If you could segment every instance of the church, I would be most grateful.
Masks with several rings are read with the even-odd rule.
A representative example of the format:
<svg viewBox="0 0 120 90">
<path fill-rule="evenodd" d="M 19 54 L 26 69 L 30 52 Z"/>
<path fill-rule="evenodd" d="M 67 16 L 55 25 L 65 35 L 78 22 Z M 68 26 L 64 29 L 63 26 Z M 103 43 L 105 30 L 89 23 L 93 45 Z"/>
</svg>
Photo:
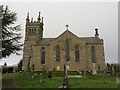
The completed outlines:
<svg viewBox="0 0 120 90">
<path fill-rule="evenodd" d="M 68 28 L 70 26 L 66 25 L 66 30 L 57 37 L 53 38 L 44 38 L 43 35 L 43 25 L 44 25 L 43 21 L 43 17 L 40 16 L 40 11 L 37 20 L 38 21 L 33 21 L 33 17 L 30 21 L 29 17 L 29 13 L 27 14 L 26 23 L 25 35 L 24 46 L 23 57 L 22 70 L 27 71 L 63 71 L 64 69 L 64 64 L 67 64 L 67 67 L 68 71 L 84 71 L 82 70 L 90 71 L 95 70 L 96 73 L 98 70 L 98 69 L 102 71 L 105 70 L 105 62 L 104 49 L 104 45 L 103 38 L 102 40 L 99 36 L 98 30 L 99 29 L 95 28 L 95 33 L 94 37 L 80 37 L 71 32 Z"/>
</svg>

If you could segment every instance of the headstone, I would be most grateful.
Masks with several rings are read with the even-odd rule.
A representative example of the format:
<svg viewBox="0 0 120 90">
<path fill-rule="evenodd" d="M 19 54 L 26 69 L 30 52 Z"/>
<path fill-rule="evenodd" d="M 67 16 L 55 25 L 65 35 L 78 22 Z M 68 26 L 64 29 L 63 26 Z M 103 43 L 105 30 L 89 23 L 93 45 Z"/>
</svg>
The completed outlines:
<svg viewBox="0 0 120 90">
<path fill-rule="evenodd" d="M 79 75 L 82 75 L 82 73 L 83 72 L 79 71 Z"/>
<path fill-rule="evenodd" d="M 120 87 L 120 80 L 119 71 L 116 76 L 116 82 Z"/>
<path fill-rule="evenodd" d="M 96 69 L 96 64 L 94 62 L 92 65 L 92 74 L 95 75 L 97 74 Z"/>
<path fill-rule="evenodd" d="M 61 69 L 59 68 L 61 67 L 57 66 L 57 70 Z"/>
<path fill-rule="evenodd" d="M 115 74 L 115 70 L 113 64 L 112 67 L 112 72 L 111 73 L 112 75 Z"/>
<path fill-rule="evenodd" d="M 116 77 L 116 81 L 119 86 L 120 86 L 120 77 Z"/>
<path fill-rule="evenodd" d="M 86 77 L 86 71 L 84 69 L 84 77 Z"/>
<path fill-rule="evenodd" d="M 100 75 L 100 66 L 98 64 L 98 75 Z"/>
<path fill-rule="evenodd" d="M 64 64 L 64 83 L 62 84 L 65 84 L 66 87 L 68 85 L 68 81 L 67 70 L 67 64 Z"/>
<path fill-rule="evenodd" d="M 69 70 L 69 65 L 67 65 L 67 70 Z"/>
</svg>

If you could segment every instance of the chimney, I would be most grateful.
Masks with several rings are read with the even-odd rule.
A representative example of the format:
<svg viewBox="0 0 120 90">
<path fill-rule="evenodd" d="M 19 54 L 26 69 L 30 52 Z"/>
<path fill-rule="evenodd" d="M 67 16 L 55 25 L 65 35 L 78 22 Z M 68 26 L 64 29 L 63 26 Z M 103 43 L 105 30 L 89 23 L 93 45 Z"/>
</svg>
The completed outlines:
<svg viewBox="0 0 120 90">
<path fill-rule="evenodd" d="M 95 37 L 99 37 L 98 30 L 98 28 L 95 28 Z"/>
</svg>

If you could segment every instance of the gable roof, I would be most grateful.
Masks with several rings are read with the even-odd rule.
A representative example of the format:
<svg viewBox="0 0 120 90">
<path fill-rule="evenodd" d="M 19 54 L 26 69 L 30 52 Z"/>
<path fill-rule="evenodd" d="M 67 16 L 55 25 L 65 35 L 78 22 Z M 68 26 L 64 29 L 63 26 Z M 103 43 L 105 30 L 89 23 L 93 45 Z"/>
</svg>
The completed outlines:
<svg viewBox="0 0 120 90">
<path fill-rule="evenodd" d="M 103 43 L 103 39 L 98 38 L 94 37 L 79 37 L 75 35 L 75 34 L 68 30 L 65 31 L 56 38 L 42 38 L 38 43 L 38 44 L 43 45 L 49 45 L 50 43 L 50 41 L 57 39 L 63 35 L 63 34 L 68 33 L 72 34 L 73 35 L 79 39 L 81 40 L 85 40 L 87 44 L 88 43 Z"/>
<path fill-rule="evenodd" d="M 73 35 L 78 38 L 79 37 L 75 35 L 75 34 L 68 30 L 65 31 L 56 38 L 56 39 L 62 36 L 63 34 L 68 33 L 72 34 Z"/>
</svg>

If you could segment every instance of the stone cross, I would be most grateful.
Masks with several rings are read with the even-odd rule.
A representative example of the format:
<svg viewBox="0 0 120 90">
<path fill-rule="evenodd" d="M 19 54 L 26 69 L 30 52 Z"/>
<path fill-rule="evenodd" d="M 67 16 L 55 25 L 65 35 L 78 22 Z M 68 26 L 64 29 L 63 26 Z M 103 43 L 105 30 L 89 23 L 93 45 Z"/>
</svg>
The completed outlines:
<svg viewBox="0 0 120 90">
<path fill-rule="evenodd" d="M 67 64 L 64 64 L 64 84 L 67 88 L 68 83 L 68 79 L 67 72 Z"/>
<path fill-rule="evenodd" d="M 66 28 L 67 31 L 69 26 L 69 25 L 67 23 Z"/>
<path fill-rule="evenodd" d="M 64 74 L 67 78 L 67 64 L 64 64 Z"/>
</svg>

